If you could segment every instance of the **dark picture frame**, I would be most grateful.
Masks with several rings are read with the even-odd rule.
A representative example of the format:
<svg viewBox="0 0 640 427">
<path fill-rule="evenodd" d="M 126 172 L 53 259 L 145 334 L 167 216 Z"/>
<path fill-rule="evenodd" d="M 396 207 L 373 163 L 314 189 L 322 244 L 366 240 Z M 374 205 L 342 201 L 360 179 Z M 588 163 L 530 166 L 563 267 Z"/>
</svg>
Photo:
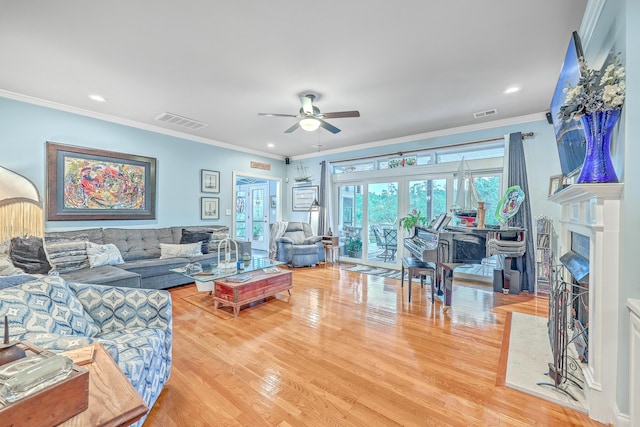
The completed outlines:
<svg viewBox="0 0 640 427">
<path fill-rule="evenodd" d="M 220 218 L 219 199 L 218 197 L 201 197 L 201 204 L 200 208 L 201 212 L 201 220 L 217 220 Z"/>
<path fill-rule="evenodd" d="M 292 211 L 309 211 L 314 200 L 318 200 L 319 186 L 314 186 L 292 187 Z"/>
<path fill-rule="evenodd" d="M 202 169 L 201 172 L 201 192 L 206 193 L 220 193 L 220 172 Z"/>
<path fill-rule="evenodd" d="M 47 220 L 52 221 L 97 220 L 156 220 L 156 158 L 68 145 L 47 141 L 46 146 L 47 192 Z"/>
</svg>

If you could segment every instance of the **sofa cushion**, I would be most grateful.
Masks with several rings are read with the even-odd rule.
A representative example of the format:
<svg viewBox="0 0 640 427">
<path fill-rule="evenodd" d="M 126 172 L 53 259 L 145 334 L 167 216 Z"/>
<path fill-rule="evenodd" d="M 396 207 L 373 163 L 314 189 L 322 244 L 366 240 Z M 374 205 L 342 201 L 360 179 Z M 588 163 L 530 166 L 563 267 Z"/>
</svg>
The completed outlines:
<svg viewBox="0 0 640 427">
<path fill-rule="evenodd" d="M 5 241 L 0 243 L 0 277 L 24 274 L 23 270 L 15 266 L 14 265 L 10 257 L 10 240 Z"/>
<path fill-rule="evenodd" d="M 162 275 L 173 274 L 169 270 L 176 268 L 183 267 L 190 261 L 186 258 L 165 258 L 161 259 L 156 259 L 131 261 L 116 267 L 139 275 L 143 278 L 153 277 Z"/>
<path fill-rule="evenodd" d="M 90 268 L 100 267 L 106 265 L 116 265 L 123 264 L 124 261 L 117 247 L 113 244 L 100 245 L 89 242 L 87 242 L 87 252 Z"/>
<path fill-rule="evenodd" d="M 229 230 L 228 226 L 220 225 L 213 225 L 209 226 L 194 226 L 172 227 L 171 228 L 174 238 L 174 243 L 180 243 L 182 236 L 182 230 L 186 230 L 194 232 L 198 232 L 202 231 L 207 232 L 211 232 L 211 236 L 208 247 L 208 252 L 217 252 L 219 242 L 229 236 Z"/>
<path fill-rule="evenodd" d="M 55 333 L 63 335 L 78 335 L 93 336 L 97 334 L 99 330 L 92 318 L 85 312 L 84 308 L 76 296 L 61 277 L 49 276 L 34 280 L 3 290 L 0 302 L 0 316 L 7 315 L 10 323 L 10 332 L 12 336 L 22 335 L 28 332 L 38 332 Z"/>
<path fill-rule="evenodd" d="M 21 274 L 23 275 L 0 276 L 0 290 L 7 288 L 13 287 L 29 281 L 35 280 L 39 277 L 29 275 Z"/>
<path fill-rule="evenodd" d="M 302 245 L 305 240 L 305 235 L 303 231 L 299 230 L 300 231 L 286 231 L 283 236 L 284 237 L 291 239 L 291 240 L 294 245 Z"/>
<path fill-rule="evenodd" d="M 115 266 L 102 266 L 94 268 L 79 270 L 61 275 L 66 280 L 70 282 L 85 283 L 131 288 L 141 288 L 141 278 L 139 274 L 122 269 Z"/>
<path fill-rule="evenodd" d="M 44 240 L 45 242 L 45 250 L 48 256 L 49 261 L 53 268 L 60 273 L 65 273 L 90 267 L 87 251 L 88 235 L 77 235 L 72 237 L 62 236 L 52 236 L 46 235 Z"/>
<path fill-rule="evenodd" d="M 209 254 L 209 243 L 211 239 L 213 231 L 191 231 L 183 228 L 181 239 L 179 243 L 182 244 L 196 243 L 197 242 L 201 243 L 201 254 Z"/>
<path fill-rule="evenodd" d="M 87 236 L 89 241 L 93 243 L 99 244 L 103 244 L 102 228 L 88 228 L 90 229 L 85 229 L 66 231 L 58 231 L 56 232 L 48 231 L 45 233 L 45 237 L 64 237 L 73 238 L 79 236 Z"/>
<path fill-rule="evenodd" d="M 17 339 L 25 341 L 47 350 L 57 353 L 93 344 L 96 341 L 93 337 L 77 335 L 62 335 L 54 333 L 42 332 L 28 332 L 18 337 Z"/>
<path fill-rule="evenodd" d="M 99 342 L 106 346 L 116 346 L 118 355 L 117 364 L 143 399 L 151 406 L 161 391 L 169 373 L 170 359 L 164 344 L 165 334 L 162 329 L 152 328 L 126 328 L 106 333 L 98 338 Z"/>
<path fill-rule="evenodd" d="M 10 257 L 14 266 L 18 267 L 28 274 L 46 274 L 52 269 L 47 258 L 42 239 L 37 237 L 15 237 L 11 239 L 10 253 Z"/>
<path fill-rule="evenodd" d="M 195 243 L 183 244 L 174 245 L 176 244 L 167 244 L 161 243 L 160 246 L 161 252 L 160 259 L 172 258 L 185 257 L 190 257 L 195 256 L 202 255 L 201 249 L 202 245 L 200 241 Z"/>
<path fill-rule="evenodd" d="M 105 244 L 112 243 L 117 246 L 125 262 L 142 259 L 160 258 L 160 247 L 160 243 L 172 244 L 173 240 L 172 233 L 170 228 L 151 229 L 131 229 L 105 228 L 103 231 L 103 240 Z"/>
<path fill-rule="evenodd" d="M 125 328 L 100 334 L 96 337 L 101 341 L 109 341 L 115 344 L 118 349 L 120 367 L 130 380 L 136 389 L 138 389 L 139 382 L 145 378 L 143 375 L 145 367 L 151 365 L 152 358 L 161 356 L 166 352 L 165 347 L 165 338 L 163 330 L 156 328 L 141 327 L 139 328 Z"/>
</svg>

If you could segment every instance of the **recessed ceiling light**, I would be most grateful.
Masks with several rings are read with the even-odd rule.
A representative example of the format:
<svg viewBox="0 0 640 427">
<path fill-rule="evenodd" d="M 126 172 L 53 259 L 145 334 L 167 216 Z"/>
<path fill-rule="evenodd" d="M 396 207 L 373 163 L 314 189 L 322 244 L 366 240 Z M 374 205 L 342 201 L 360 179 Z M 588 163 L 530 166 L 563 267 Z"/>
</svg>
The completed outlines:
<svg viewBox="0 0 640 427">
<path fill-rule="evenodd" d="M 267 147 L 272 148 L 276 147 L 274 146 L 276 145 L 272 143 L 268 143 L 267 146 Z"/>
<path fill-rule="evenodd" d="M 520 91 L 520 87 L 517 87 L 513 86 L 515 87 L 510 87 L 504 90 L 503 93 L 506 94 L 512 94 L 517 92 Z"/>
<path fill-rule="evenodd" d="M 100 95 L 96 94 L 91 94 L 90 93 L 89 98 L 97 102 L 106 102 L 107 99 L 104 97 Z"/>
<path fill-rule="evenodd" d="M 320 148 L 326 146 L 323 144 L 314 144 L 310 146 L 313 148 Z"/>
</svg>

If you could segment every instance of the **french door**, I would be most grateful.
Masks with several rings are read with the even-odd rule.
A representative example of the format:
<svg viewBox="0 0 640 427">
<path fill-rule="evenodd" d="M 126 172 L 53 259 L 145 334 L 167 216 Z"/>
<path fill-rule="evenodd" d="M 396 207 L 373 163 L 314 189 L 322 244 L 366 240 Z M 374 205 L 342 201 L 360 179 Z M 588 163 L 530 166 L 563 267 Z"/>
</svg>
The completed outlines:
<svg viewBox="0 0 640 427">
<path fill-rule="evenodd" d="M 270 224 L 280 220 L 282 214 L 281 205 L 281 180 L 265 176 L 245 174 L 240 174 L 233 172 L 235 204 L 234 227 L 235 239 L 242 241 L 249 241 L 253 250 L 268 252 Z"/>
<path fill-rule="evenodd" d="M 447 211 L 448 201 L 448 183 L 450 176 L 424 178 L 408 177 L 398 177 L 378 182 L 374 180 L 355 182 L 337 186 L 338 215 L 337 222 L 343 256 L 353 261 L 375 266 L 399 267 L 403 254 L 404 238 L 409 237 L 407 232 L 399 225 L 399 220 L 414 209 L 419 210 L 426 219 L 425 227 L 430 220 Z"/>
</svg>

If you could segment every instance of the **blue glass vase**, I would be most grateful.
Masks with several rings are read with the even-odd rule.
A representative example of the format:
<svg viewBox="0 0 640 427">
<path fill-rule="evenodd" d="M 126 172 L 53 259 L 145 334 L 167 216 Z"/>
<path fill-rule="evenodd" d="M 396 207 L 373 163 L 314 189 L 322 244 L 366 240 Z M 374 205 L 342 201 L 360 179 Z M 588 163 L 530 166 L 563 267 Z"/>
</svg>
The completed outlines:
<svg viewBox="0 0 640 427">
<path fill-rule="evenodd" d="M 600 111 L 582 116 L 581 120 L 584 130 L 586 138 L 586 155 L 584 161 L 577 183 L 617 183 L 618 179 L 615 172 L 611 158 L 610 147 L 613 129 L 620 115 L 620 109 Z"/>
</svg>

